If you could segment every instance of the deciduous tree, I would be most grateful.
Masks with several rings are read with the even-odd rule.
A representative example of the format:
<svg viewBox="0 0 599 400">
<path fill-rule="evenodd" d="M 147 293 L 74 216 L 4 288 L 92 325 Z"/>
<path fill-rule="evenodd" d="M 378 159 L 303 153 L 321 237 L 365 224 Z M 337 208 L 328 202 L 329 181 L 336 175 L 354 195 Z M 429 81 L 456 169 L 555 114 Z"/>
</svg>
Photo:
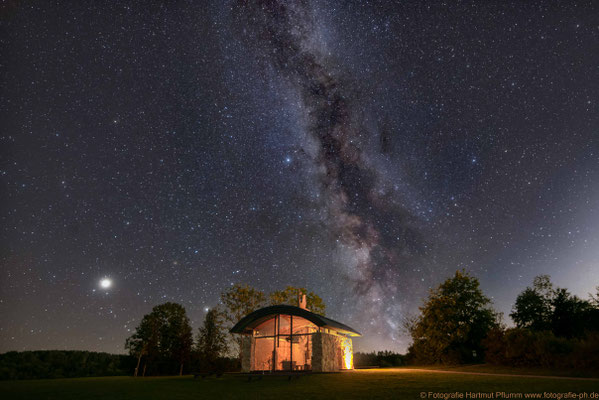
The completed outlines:
<svg viewBox="0 0 599 400">
<path fill-rule="evenodd" d="M 593 305 L 593 296 L 589 302 L 572 295 L 564 288 L 554 288 L 548 275 L 536 276 L 533 282 L 533 287 L 528 287 L 518 295 L 516 302 L 510 315 L 518 328 L 525 328 L 535 331 L 551 330 L 555 336 L 568 338 L 581 336 L 587 331 L 599 329 L 599 311 Z"/>
<path fill-rule="evenodd" d="M 490 306 L 491 302 L 480 290 L 479 281 L 464 271 L 457 271 L 454 276 L 441 284 L 438 288 L 431 291 L 428 299 L 420 309 L 421 313 L 409 325 L 409 329 L 413 342 L 409 350 L 409 356 L 417 363 L 433 364 L 438 363 L 450 364 L 475 361 L 481 359 L 483 347 L 481 343 L 489 330 L 497 325 L 497 315 Z"/>
<path fill-rule="evenodd" d="M 269 294 L 269 303 L 272 305 L 281 304 L 285 304 L 297 306 L 299 295 L 306 295 L 306 304 L 308 309 L 312 312 L 324 316 L 326 307 L 321 297 L 305 288 L 300 288 L 291 286 L 287 286 L 284 290 L 275 291 Z"/>
<path fill-rule="evenodd" d="M 265 294 L 261 291 L 248 285 L 235 284 L 221 294 L 221 302 L 223 306 L 223 316 L 229 327 L 231 327 L 239 321 L 243 317 L 248 314 L 265 305 L 266 299 Z M 241 337 L 232 337 L 232 339 L 237 345 L 237 349 L 241 358 Z"/>
<path fill-rule="evenodd" d="M 533 329 L 538 331 L 543 330 L 550 329 L 552 308 L 551 302 L 554 295 L 553 286 L 548 275 L 541 275 L 534 278 L 532 287 L 527 287 L 523 292 L 518 295 L 510 316 L 515 322 L 517 327 Z"/>
<path fill-rule="evenodd" d="M 138 363 L 135 373 L 137 377 L 142 357 L 146 355 L 146 362 L 144 368 L 152 361 L 158 361 L 164 364 L 172 364 L 176 362 L 179 367 L 179 373 L 182 374 L 184 364 L 189 358 L 193 343 L 192 330 L 184 307 L 176 303 L 168 302 L 154 307 L 150 314 L 145 315 L 133 335 L 127 339 L 125 345 L 131 354 L 138 357 Z M 156 371 L 160 372 L 174 372 L 172 371 Z"/>
<path fill-rule="evenodd" d="M 589 293 L 590 301 L 596 308 L 599 308 L 599 286 L 595 287 L 596 293 L 595 295 Z"/>
<path fill-rule="evenodd" d="M 592 319 L 594 315 L 592 305 L 588 302 L 570 294 L 566 289 L 557 288 L 552 303 L 553 311 L 551 315 L 551 329 L 555 336 L 569 338 L 583 336 L 586 330 L 592 327 Z"/>
<path fill-rule="evenodd" d="M 528 287 L 523 292 L 518 295 L 510 316 L 514 321 L 517 327 L 522 328 L 527 328 L 539 331 L 549 329 L 550 325 L 551 311 L 551 304 L 549 300 L 541 295 L 538 291 L 533 288 Z"/>
<path fill-rule="evenodd" d="M 225 355 L 228 349 L 227 338 L 224 328 L 222 314 L 218 309 L 214 308 L 207 312 L 203 325 L 199 330 L 196 347 L 199 356 L 204 366 L 213 367 L 217 359 Z"/>
</svg>

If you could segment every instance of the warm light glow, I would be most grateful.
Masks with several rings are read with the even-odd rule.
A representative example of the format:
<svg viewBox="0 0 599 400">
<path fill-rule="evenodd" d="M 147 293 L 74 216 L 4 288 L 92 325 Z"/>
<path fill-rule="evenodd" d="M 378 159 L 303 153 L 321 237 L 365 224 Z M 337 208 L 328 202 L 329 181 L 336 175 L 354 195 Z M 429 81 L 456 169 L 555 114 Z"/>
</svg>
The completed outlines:
<svg viewBox="0 0 599 400">
<path fill-rule="evenodd" d="M 341 345 L 343 353 L 343 357 L 344 367 L 346 369 L 353 369 L 353 347 L 351 338 L 350 338 L 345 337 L 342 341 Z"/>
<path fill-rule="evenodd" d="M 101 280 L 100 283 L 101 288 L 106 289 L 110 288 L 112 284 L 112 281 L 110 279 L 106 278 L 105 278 Z"/>
</svg>

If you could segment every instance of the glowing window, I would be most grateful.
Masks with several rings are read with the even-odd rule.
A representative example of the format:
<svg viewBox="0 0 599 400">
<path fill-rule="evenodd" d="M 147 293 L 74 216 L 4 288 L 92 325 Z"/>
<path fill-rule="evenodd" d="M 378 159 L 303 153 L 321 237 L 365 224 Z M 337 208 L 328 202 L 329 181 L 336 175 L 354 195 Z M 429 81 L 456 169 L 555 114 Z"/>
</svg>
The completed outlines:
<svg viewBox="0 0 599 400">
<path fill-rule="evenodd" d="M 256 336 L 260 337 L 265 336 L 273 336 L 276 334 L 275 327 L 275 319 L 277 319 L 273 317 L 263 322 L 254 329 L 255 335 Z"/>
</svg>

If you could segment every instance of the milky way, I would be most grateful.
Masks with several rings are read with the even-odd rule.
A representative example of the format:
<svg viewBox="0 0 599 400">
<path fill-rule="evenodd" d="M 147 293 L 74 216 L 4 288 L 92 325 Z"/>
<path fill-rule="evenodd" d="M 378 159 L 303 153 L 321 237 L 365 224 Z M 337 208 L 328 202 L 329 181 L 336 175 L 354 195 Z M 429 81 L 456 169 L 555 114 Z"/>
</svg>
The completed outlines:
<svg viewBox="0 0 599 400">
<path fill-rule="evenodd" d="M 353 96 L 354 90 L 326 67 L 326 56 L 320 53 L 309 31 L 313 24 L 308 2 L 291 3 L 276 1 L 239 1 L 237 11 L 240 34 L 247 44 L 259 52 L 260 59 L 275 66 L 277 71 L 293 84 L 301 97 L 307 123 L 306 127 L 317 144 L 317 150 L 312 159 L 318 170 L 317 178 L 322 191 L 326 216 L 325 226 L 337 240 L 340 247 L 350 252 L 349 259 L 340 260 L 341 276 L 351 282 L 343 288 L 358 295 L 353 301 L 355 314 L 365 316 L 355 320 L 363 322 L 372 320 L 391 323 L 381 328 L 387 335 L 395 336 L 398 332 L 397 322 L 402 320 L 400 294 L 395 300 L 385 301 L 410 286 L 402 283 L 410 280 L 408 266 L 401 261 L 422 255 L 422 235 L 410 223 L 409 211 L 387 196 L 377 183 L 386 179 L 368 162 L 368 157 L 361 148 L 364 136 L 381 134 L 367 131 L 354 105 L 361 98 Z"/>
</svg>

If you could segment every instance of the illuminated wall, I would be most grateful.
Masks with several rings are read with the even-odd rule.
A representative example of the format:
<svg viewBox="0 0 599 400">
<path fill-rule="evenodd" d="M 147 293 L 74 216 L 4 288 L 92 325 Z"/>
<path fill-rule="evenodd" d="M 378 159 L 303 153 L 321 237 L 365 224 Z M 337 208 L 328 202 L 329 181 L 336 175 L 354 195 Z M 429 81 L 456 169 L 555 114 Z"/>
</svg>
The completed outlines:
<svg viewBox="0 0 599 400">
<path fill-rule="evenodd" d="M 343 369 L 353 369 L 353 349 L 352 338 L 346 337 L 341 340 L 341 348 L 343 360 Z"/>
<path fill-rule="evenodd" d="M 313 355 L 312 370 L 316 372 L 330 372 L 353 368 L 353 362 L 352 343 L 351 339 L 334 333 L 318 332 L 313 335 Z"/>
</svg>

